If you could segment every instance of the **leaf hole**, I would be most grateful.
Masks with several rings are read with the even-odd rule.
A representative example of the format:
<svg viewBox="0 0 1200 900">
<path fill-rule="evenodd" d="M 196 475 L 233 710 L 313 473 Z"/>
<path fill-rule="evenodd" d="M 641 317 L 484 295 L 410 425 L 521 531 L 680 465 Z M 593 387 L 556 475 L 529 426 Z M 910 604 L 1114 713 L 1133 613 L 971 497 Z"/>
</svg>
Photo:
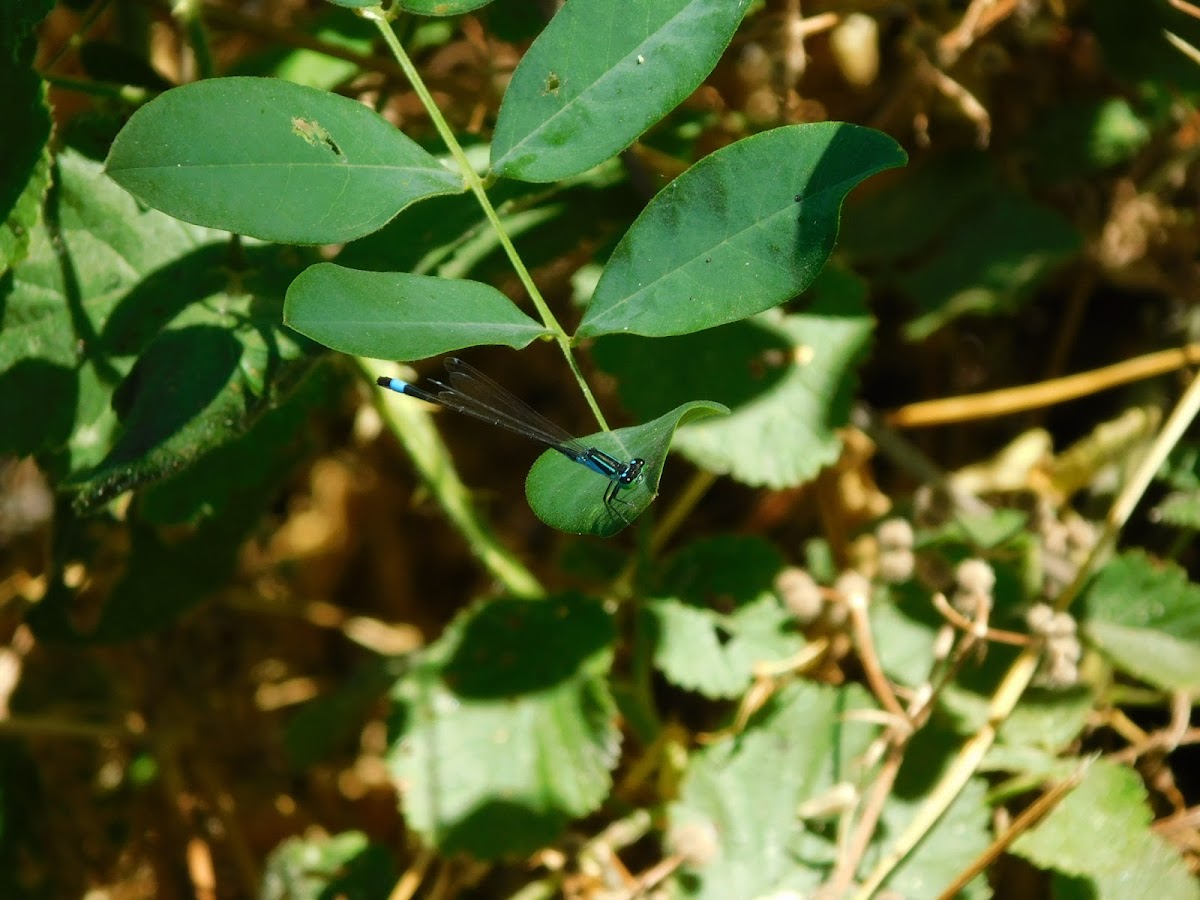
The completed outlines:
<svg viewBox="0 0 1200 900">
<path fill-rule="evenodd" d="M 293 117 L 291 121 L 293 134 L 299 136 L 307 143 L 313 146 L 325 148 L 335 155 L 341 162 L 346 160 L 339 146 L 327 130 L 316 121 L 304 119 L 299 117 Z"/>
</svg>

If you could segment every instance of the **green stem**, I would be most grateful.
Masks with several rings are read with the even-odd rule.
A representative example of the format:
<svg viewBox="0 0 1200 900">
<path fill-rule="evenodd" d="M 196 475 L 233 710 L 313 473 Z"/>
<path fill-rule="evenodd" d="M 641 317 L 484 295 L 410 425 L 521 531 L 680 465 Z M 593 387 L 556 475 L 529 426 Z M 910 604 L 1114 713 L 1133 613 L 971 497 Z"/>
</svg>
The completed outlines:
<svg viewBox="0 0 1200 900">
<path fill-rule="evenodd" d="M 382 8 L 377 6 L 359 10 L 360 15 L 374 23 L 421 101 L 443 141 L 456 161 L 467 186 L 475 196 L 494 230 L 519 279 L 529 295 L 544 325 L 551 331 L 580 387 L 591 410 L 601 429 L 607 431 L 609 427 L 597 402 L 590 390 L 571 351 L 571 340 L 553 314 L 537 287 L 505 230 L 499 216 L 487 195 L 483 181 L 471 165 L 412 62 L 401 45 Z"/>
<path fill-rule="evenodd" d="M 115 99 L 133 106 L 143 105 L 151 99 L 153 94 L 145 88 L 108 82 L 84 80 L 55 75 L 43 75 L 43 79 L 49 84 L 58 88 L 111 99 Z"/>
<path fill-rule="evenodd" d="M 418 403 L 379 391 L 379 409 L 390 430 L 400 442 L 411 459 L 418 473 L 449 521 L 463 536 L 472 552 L 489 572 L 513 595 L 524 597 L 544 597 L 545 591 L 532 573 L 501 544 L 475 513 L 469 489 L 460 481 L 449 453 L 429 415 Z M 376 363 L 360 358 L 357 363 L 369 380 L 374 380 Z"/>
<path fill-rule="evenodd" d="M 210 44 L 203 20 L 203 0 L 178 0 L 171 9 L 172 16 L 182 25 L 195 58 L 197 81 L 213 77 L 214 67 Z"/>
</svg>

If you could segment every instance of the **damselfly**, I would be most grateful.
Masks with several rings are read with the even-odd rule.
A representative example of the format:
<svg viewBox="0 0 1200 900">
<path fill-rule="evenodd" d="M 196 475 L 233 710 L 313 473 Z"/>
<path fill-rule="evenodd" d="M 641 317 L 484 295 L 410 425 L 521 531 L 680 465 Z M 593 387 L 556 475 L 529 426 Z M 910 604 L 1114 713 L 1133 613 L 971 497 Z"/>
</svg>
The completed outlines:
<svg viewBox="0 0 1200 900">
<path fill-rule="evenodd" d="M 451 357 L 444 361 L 448 382 L 429 380 L 427 389 L 396 378 L 381 376 L 377 379 L 377 385 L 468 415 L 544 444 L 609 480 L 603 498 L 606 507 L 611 507 L 621 490 L 641 481 L 645 460 L 636 457 L 624 462 L 594 447 L 587 446 L 564 429 L 534 410 L 502 386 L 460 359 Z"/>
</svg>

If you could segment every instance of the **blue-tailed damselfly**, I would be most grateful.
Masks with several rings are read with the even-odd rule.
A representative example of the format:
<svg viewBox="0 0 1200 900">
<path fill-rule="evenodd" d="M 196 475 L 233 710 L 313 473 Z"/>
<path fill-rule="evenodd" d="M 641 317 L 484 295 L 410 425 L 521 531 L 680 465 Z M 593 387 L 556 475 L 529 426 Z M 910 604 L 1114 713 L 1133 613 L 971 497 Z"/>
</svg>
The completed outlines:
<svg viewBox="0 0 1200 900">
<path fill-rule="evenodd" d="M 609 480 L 603 499 L 605 506 L 611 508 L 621 489 L 632 486 L 641 480 L 645 460 L 636 457 L 624 462 L 594 447 L 588 447 L 560 426 L 540 414 L 499 384 L 460 359 L 450 357 L 444 361 L 448 383 L 430 379 L 428 389 L 396 378 L 381 376 L 377 379 L 377 385 L 474 417 L 544 444 Z"/>
</svg>

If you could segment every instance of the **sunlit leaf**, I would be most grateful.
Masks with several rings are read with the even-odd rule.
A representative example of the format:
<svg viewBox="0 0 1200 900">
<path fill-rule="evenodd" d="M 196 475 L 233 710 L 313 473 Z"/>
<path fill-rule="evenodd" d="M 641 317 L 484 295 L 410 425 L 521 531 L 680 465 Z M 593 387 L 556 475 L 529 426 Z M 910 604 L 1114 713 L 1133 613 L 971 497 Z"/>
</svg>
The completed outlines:
<svg viewBox="0 0 1200 900">
<path fill-rule="evenodd" d="M 1138 896 L 1186 899 L 1200 897 L 1200 888 L 1177 851 L 1151 830 L 1152 813 L 1141 777 L 1130 768 L 1100 759 L 1092 763 L 1082 783 L 1043 819 L 1015 840 L 1011 851 L 1038 866 L 1088 880 L 1088 895 L 1099 900 L 1126 900 L 1132 889 Z M 1096 826 L 1103 825 L 1103 850 L 1097 851 Z"/>
<path fill-rule="evenodd" d="M 29 257 L 15 269 L 9 282 L 0 282 L 0 304 L 4 316 L 0 347 L 0 415 L 10 425 L 0 430 L 0 452 L 42 454 L 43 462 L 61 475 L 97 464 L 107 452 L 118 423 L 112 404 L 113 391 L 131 369 L 136 357 L 161 328 L 189 304 L 201 300 L 226 282 L 224 235 L 185 224 L 153 211 L 141 210 L 131 197 L 104 177 L 98 165 L 67 151 L 58 157 L 59 189 L 55 197 L 56 237 L 41 225 L 34 230 Z"/>
<path fill-rule="evenodd" d="M 546 524 L 564 531 L 608 537 L 617 533 L 635 520 L 657 496 L 659 481 L 676 428 L 686 421 L 727 413 L 727 409 L 718 403 L 695 401 L 686 403 L 650 422 L 579 438 L 585 446 L 596 448 L 625 464 L 638 457 L 646 461 L 642 476 L 637 483 L 621 489 L 610 506 L 603 502 L 605 491 L 610 483 L 604 476 L 590 471 L 558 452 L 549 450 L 541 455 L 530 471 L 526 481 L 526 494 L 533 512 Z"/>
<path fill-rule="evenodd" d="M 585 170 L 614 156 L 693 92 L 714 67 L 745 13 L 749 0 L 625 0 L 617 7 L 609 0 L 574 0 L 562 7 L 522 59 L 507 88 L 493 133 L 493 171 L 508 178 L 547 183 Z"/>
<path fill-rule="evenodd" d="M 315 835 L 288 838 L 271 853 L 263 873 L 259 900 L 324 900 L 335 897 L 351 899 L 386 896 L 395 884 L 397 873 L 389 850 L 381 844 L 372 844 L 363 832 L 352 831 L 330 836 Z"/>
<path fill-rule="evenodd" d="M 1124 671 L 1166 690 L 1200 691 L 1200 587 L 1188 580 L 1185 571 L 1170 562 L 1154 563 L 1143 552 L 1131 551 L 1108 563 L 1096 576 L 1085 593 L 1086 615 L 1083 625 L 1084 633 Z"/>
<path fill-rule="evenodd" d="M 284 317 L 288 326 L 337 351 L 379 359 L 413 360 L 476 345 L 505 345 L 519 350 L 549 330 L 523 312 L 502 293 L 488 285 L 477 282 L 399 273 L 366 272 L 321 262 L 299 275 L 288 288 Z"/>
<path fill-rule="evenodd" d="M 842 202 L 849 191 L 869 175 L 905 163 L 905 154 L 890 137 L 868 128 L 832 122 L 783 127 L 743 139 L 704 158 L 658 193 L 637 219 L 610 257 L 576 335 L 581 338 L 616 333 L 662 336 L 688 333 L 748 318 L 797 295 L 816 278 L 835 244 Z"/>
<path fill-rule="evenodd" d="M 426 197 L 462 191 L 462 179 L 364 105 L 344 97 L 274 79 L 235 77 L 200 81 L 168 91 L 137 111 L 114 141 L 105 166 L 109 175 L 143 202 L 182 220 L 274 241 L 307 244 L 348 241 L 375 231 L 409 204 Z"/>
<path fill-rule="evenodd" d="M 671 563 L 656 596 L 646 602 L 643 614 L 648 616 L 656 666 L 670 682 L 713 698 L 733 698 L 741 695 L 752 683 L 756 667 L 791 659 L 803 649 L 805 641 L 794 627 L 794 620 L 774 595 L 773 584 L 783 562 L 775 548 L 756 537 L 723 537 L 699 542 L 680 552 Z"/>
<path fill-rule="evenodd" d="M 641 417 L 649 417 L 687 398 L 699 396 L 728 405 L 731 416 L 692 423 L 679 431 L 675 443 L 679 452 L 702 468 L 725 474 L 750 485 L 783 488 L 805 483 L 838 458 L 842 446 L 837 430 L 848 422 L 851 402 L 857 389 L 857 368 L 867 349 L 874 323 L 865 306 L 862 285 L 842 275 L 822 278 L 814 291 L 818 300 L 803 314 L 786 315 L 774 310 L 737 323 L 689 335 L 654 339 L 614 335 L 597 340 L 593 353 L 600 366 L 617 376 L 623 403 Z"/>
<path fill-rule="evenodd" d="M 398 681 L 392 693 L 391 743 L 386 760 L 401 790 L 405 818 L 427 844 L 448 855 L 463 852 L 482 859 L 528 854 L 556 839 L 568 821 L 596 810 L 610 789 L 610 770 L 616 764 L 619 735 L 614 721 L 615 708 L 605 679 L 612 661 L 615 632 L 611 618 L 599 602 L 576 594 L 536 600 L 497 599 L 466 612 L 446 631 L 411 674 Z"/>
</svg>

